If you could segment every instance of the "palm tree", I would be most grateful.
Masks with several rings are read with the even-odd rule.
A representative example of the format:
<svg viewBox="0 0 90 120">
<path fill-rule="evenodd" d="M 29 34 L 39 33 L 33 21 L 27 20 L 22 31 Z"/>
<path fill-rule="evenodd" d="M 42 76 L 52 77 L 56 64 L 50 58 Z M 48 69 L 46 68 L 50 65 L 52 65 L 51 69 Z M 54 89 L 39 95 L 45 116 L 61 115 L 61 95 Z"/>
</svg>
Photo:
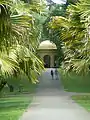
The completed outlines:
<svg viewBox="0 0 90 120">
<path fill-rule="evenodd" d="M 80 0 L 74 5 L 70 5 L 67 10 L 67 16 L 65 17 L 54 17 L 52 22 L 51 23 L 51 27 L 54 29 L 61 29 L 61 34 L 60 38 L 61 37 L 63 41 L 64 60 L 63 65 L 64 70 L 72 70 L 78 73 L 80 73 L 85 74 L 89 72 L 90 60 L 90 51 L 89 53 L 90 47 L 90 28 L 89 30 L 90 22 L 90 18 L 89 20 L 90 15 L 90 11 L 89 9 L 90 5 L 90 1 L 88 0 Z"/>
<path fill-rule="evenodd" d="M 41 10 L 39 4 L 37 6 L 35 10 L 34 5 L 28 4 L 23 1 L 19 0 L 1 0 L 0 3 L 0 42 L 0 74 L 1 78 L 5 81 L 8 76 L 17 76 L 17 74 L 23 74 L 27 76 L 29 80 L 30 80 L 35 83 L 37 82 L 37 76 L 41 71 L 44 68 L 42 63 L 36 56 L 36 52 L 35 52 L 39 42 L 39 38 L 38 37 L 40 33 L 39 31 L 37 34 L 36 29 L 38 25 L 35 22 L 36 20 L 33 15 L 34 12 L 38 12 L 38 14 L 41 14 Z M 1 85 L 2 87 L 2 82 Z"/>
</svg>

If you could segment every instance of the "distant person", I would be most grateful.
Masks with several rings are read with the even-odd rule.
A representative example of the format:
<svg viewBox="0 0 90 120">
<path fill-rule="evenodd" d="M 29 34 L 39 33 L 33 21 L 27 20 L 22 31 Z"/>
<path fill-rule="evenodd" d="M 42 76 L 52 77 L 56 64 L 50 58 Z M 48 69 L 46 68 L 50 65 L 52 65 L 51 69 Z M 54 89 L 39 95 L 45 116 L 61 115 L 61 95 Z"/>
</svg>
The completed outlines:
<svg viewBox="0 0 90 120">
<path fill-rule="evenodd" d="M 58 71 L 59 70 L 55 69 L 55 75 L 57 81 L 58 79 Z"/>
<path fill-rule="evenodd" d="M 54 74 L 52 69 L 51 72 L 52 79 L 53 81 L 53 76 Z"/>
</svg>

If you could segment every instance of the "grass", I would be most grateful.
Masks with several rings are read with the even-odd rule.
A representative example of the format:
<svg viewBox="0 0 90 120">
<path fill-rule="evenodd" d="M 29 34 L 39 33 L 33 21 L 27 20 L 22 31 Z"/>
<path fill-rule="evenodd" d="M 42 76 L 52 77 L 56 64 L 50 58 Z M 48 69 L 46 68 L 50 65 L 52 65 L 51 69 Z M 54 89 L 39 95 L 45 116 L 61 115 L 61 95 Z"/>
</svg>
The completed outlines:
<svg viewBox="0 0 90 120">
<path fill-rule="evenodd" d="M 86 110 L 90 112 L 90 95 L 78 95 L 76 96 L 72 96 L 72 99 L 76 101 L 79 105 L 83 106 Z"/>
<path fill-rule="evenodd" d="M 0 120 L 18 120 L 19 118 L 23 113 L 28 106 L 31 102 L 33 97 L 33 93 L 34 93 L 36 89 L 36 85 L 31 83 L 32 82 L 28 81 L 23 75 L 22 77 L 22 79 L 20 75 L 20 79 L 18 76 L 18 79 L 13 78 L 13 79 L 11 78 L 10 80 L 10 78 L 7 80 L 9 84 L 13 85 L 14 89 L 14 92 L 10 92 L 9 88 L 8 87 L 4 87 L 4 88 L 0 94 Z M 21 92 L 19 92 L 19 85 L 22 85 L 22 89 Z"/>
<path fill-rule="evenodd" d="M 11 97 L 9 98 L 10 97 L 6 98 L 0 98 L 0 120 L 18 120 L 19 118 L 30 103 L 32 98 L 33 97 L 28 96 L 30 95 L 24 95 L 26 96 L 22 95 L 20 96 Z"/>
<path fill-rule="evenodd" d="M 8 83 L 14 87 L 14 91 L 12 92 L 11 93 L 8 87 L 3 87 L 5 88 L 1 91 L 0 96 L 6 96 L 11 95 L 15 95 L 20 94 L 18 95 L 23 94 L 25 93 L 28 94 L 26 93 L 31 94 L 34 92 L 35 92 L 36 87 L 37 85 L 31 83 L 31 81 L 27 80 L 26 77 L 22 76 L 22 77 L 21 79 L 21 75 L 20 77 L 17 78 L 19 79 L 13 78 L 11 78 L 7 79 Z M 21 92 L 19 92 L 19 85 L 23 86 L 22 87 Z"/>
<path fill-rule="evenodd" d="M 76 73 L 72 72 L 68 74 L 69 73 L 63 74 L 63 73 L 60 69 L 60 75 L 62 82 L 62 83 L 64 86 L 65 91 L 72 92 L 86 93 L 89 93 L 90 91 L 90 74 L 89 74 L 85 76 L 77 75 Z"/>
</svg>

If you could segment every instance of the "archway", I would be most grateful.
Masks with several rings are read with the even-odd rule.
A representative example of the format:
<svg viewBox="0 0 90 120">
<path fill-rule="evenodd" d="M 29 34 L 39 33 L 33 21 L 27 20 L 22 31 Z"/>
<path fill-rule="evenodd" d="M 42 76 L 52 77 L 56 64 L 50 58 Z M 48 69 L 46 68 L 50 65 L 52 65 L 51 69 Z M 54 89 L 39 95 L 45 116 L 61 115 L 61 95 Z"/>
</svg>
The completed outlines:
<svg viewBox="0 0 90 120">
<path fill-rule="evenodd" d="M 40 55 L 41 59 L 42 59 L 46 68 L 52 68 L 56 66 L 56 62 L 55 64 L 56 58 L 54 61 L 54 56 L 55 56 L 57 52 L 57 49 L 56 45 L 48 40 L 44 40 L 46 41 L 41 42 L 38 49 L 38 55 Z"/>
<path fill-rule="evenodd" d="M 50 56 L 49 55 L 45 55 L 44 58 L 44 65 L 45 63 L 44 67 L 46 68 L 50 68 Z"/>
</svg>

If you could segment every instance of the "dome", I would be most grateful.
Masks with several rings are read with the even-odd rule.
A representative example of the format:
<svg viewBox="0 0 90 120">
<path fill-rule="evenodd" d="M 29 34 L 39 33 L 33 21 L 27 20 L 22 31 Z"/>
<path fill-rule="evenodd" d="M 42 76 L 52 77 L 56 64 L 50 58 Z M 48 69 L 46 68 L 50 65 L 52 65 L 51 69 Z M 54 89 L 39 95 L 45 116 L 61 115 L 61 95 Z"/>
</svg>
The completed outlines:
<svg viewBox="0 0 90 120">
<path fill-rule="evenodd" d="M 44 40 L 46 41 L 41 42 L 39 46 L 39 50 L 42 49 L 57 49 L 56 45 L 48 40 Z"/>
</svg>

